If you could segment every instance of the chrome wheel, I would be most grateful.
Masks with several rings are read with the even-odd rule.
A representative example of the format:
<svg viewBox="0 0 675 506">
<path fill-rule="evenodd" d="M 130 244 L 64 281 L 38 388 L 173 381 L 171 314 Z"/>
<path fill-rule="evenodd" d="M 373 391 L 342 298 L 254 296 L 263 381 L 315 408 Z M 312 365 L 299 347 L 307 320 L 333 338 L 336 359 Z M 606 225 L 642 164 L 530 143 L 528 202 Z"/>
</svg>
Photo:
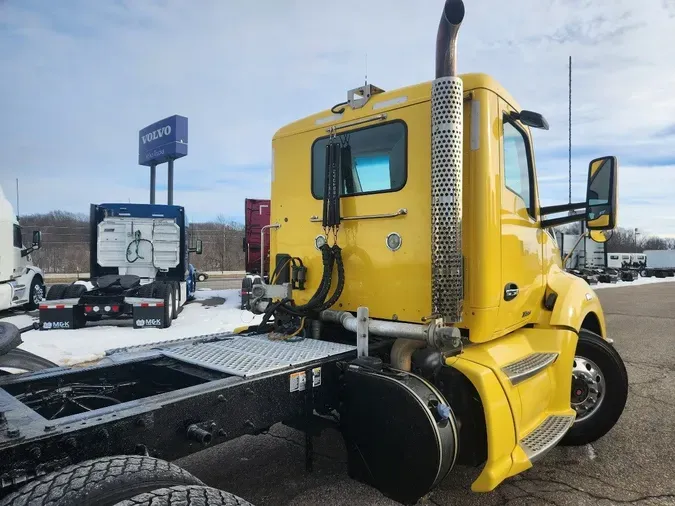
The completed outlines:
<svg viewBox="0 0 675 506">
<path fill-rule="evenodd" d="M 598 409 L 602 403 L 605 395 L 606 387 L 604 375 L 598 366 L 592 361 L 583 357 L 575 356 L 573 367 L 572 389 L 571 396 L 571 406 L 576 412 L 576 418 L 575 423 L 591 417 Z"/>
<path fill-rule="evenodd" d="M 44 298 L 44 291 L 42 285 L 38 284 L 37 283 L 34 287 L 32 302 L 35 304 L 33 305 L 39 305 L 39 304 Z"/>
</svg>

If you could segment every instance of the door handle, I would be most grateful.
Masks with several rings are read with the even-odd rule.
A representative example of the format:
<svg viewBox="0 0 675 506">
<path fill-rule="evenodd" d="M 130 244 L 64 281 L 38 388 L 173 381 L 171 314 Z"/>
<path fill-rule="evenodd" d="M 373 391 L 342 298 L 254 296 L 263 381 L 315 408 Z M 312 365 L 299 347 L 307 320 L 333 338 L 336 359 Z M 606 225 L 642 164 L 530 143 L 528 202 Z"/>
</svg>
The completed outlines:
<svg viewBox="0 0 675 506">
<path fill-rule="evenodd" d="M 519 289 L 517 285 L 514 283 L 507 283 L 504 289 L 504 300 L 506 301 L 510 301 L 516 298 L 519 293 Z"/>
</svg>

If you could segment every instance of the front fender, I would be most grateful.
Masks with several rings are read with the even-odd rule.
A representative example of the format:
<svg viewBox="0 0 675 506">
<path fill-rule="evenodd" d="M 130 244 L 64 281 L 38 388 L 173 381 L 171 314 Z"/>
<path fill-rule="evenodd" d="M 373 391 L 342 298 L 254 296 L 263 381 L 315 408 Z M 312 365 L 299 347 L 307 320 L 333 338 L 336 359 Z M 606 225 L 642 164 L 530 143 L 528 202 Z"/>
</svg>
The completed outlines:
<svg viewBox="0 0 675 506">
<path fill-rule="evenodd" d="M 31 281 L 35 275 L 39 275 L 44 281 L 44 275 L 42 269 L 33 265 L 30 265 L 26 266 L 27 273 L 25 275 L 30 277 Z"/>
<path fill-rule="evenodd" d="M 553 292 L 557 297 L 551 313 L 549 324 L 552 326 L 572 328 L 578 332 L 587 316 L 592 313 L 596 316 L 601 336 L 606 337 L 606 327 L 603 309 L 597 295 L 586 281 L 572 274 L 566 272 L 556 267 L 551 269 L 548 275 L 547 282 L 546 299 Z"/>
</svg>

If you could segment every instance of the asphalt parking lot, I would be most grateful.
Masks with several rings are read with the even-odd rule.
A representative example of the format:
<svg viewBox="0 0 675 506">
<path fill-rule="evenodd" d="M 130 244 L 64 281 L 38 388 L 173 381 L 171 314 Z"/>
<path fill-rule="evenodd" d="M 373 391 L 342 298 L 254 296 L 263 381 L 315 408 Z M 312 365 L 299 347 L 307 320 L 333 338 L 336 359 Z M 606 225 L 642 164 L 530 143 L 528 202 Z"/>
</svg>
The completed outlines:
<svg viewBox="0 0 675 506">
<path fill-rule="evenodd" d="M 592 445 L 573 448 L 556 448 L 530 470 L 506 481 L 493 493 L 473 494 L 469 486 L 480 470 L 457 466 L 438 488 L 421 500 L 419 504 L 444 505 L 584 505 L 634 504 L 639 505 L 675 505 L 675 283 L 657 284 L 597 290 L 605 310 L 609 332 L 626 363 L 630 382 L 629 398 L 622 418 L 610 433 Z M 303 436 L 300 432 L 278 425 L 270 429 L 270 434 L 243 438 L 192 455 L 177 462 L 207 483 L 239 495 L 257 506 L 306 505 L 397 505 L 372 488 L 349 479 L 346 472 L 344 448 L 339 433 L 328 431 L 314 442 L 316 454 L 313 473 L 305 472 Z"/>
</svg>

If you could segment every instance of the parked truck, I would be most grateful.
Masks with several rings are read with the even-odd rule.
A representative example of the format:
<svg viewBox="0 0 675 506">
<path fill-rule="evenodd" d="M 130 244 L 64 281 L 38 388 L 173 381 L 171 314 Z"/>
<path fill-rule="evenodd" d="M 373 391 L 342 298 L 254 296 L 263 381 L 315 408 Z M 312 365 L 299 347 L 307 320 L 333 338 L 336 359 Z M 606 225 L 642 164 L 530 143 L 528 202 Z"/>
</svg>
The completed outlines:
<svg viewBox="0 0 675 506">
<path fill-rule="evenodd" d="M 89 284 L 78 281 L 70 285 L 58 284 L 51 286 L 44 301 L 39 305 L 41 330 L 81 328 L 91 321 L 132 318 L 134 328 L 169 327 L 187 301 L 194 297 L 196 272 L 189 262 L 189 252 L 202 253 L 201 241 L 197 241 L 195 247 L 190 247 L 187 216 L 182 206 L 167 205 L 106 203 L 90 207 L 90 277 Z"/>
<path fill-rule="evenodd" d="M 655 277 L 662 278 L 675 276 L 675 250 L 645 250 L 643 253 L 643 263 L 641 263 L 641 275 L 645 277 Z"/>
<path fill-rule="evenodd" d="M 586 445 L 608 434 L 623 412 L 628 390 L 626 369 L 610 338 L 599 299 L 585 281 L 564 271 L 551 227 L 583 220 L 598 242 L 616 225 L 618 160 L 610 155 L 590 161 L 585 201 L 543 208 L 539 203 L 531 128 L 547 128 L 542 114 L 522 109 L 508 92 L 487 74 L 456 74 L 456 36 L 465 11 L 461 0 L 446 0 L 436 36 L 435 80 L 387 92 L 369 84 L 347 92 L 347 100 L 279 129 L 272 140 L 274 176 L 271 185 L 271 260 L 275 266 L 267 282 L 254 285 L 247 307 L 261 315 L 261 322 L 224 333 L 113 351 L 97 366 L 48 370 L 0 379 L 0 404 L 6 429 L 0 432 L 0 490 L 7 495 L 0 503 L 112 506 L 123 499 L 134 505 L 166 504 L 173 493 L 186 505 L 217 505 L 243 503 L 225 492 L 207 491 L 197 478 L 167 462 L 246 434 L 258 434 L 280 421 L 305 432 L 305 465 L 311 471 L 314 436 L 329 426 L 341 432 L 346 444 L 348 474 L 402 503 L 413 504 L 451 474 L 457 462 L 479 467 L 471 490 L 484 493 L 531 467 L 557 445 Z"/>
<path fill-rule="evenodd" d="M 33 264 L 31 254 L 41 246 L 41 235 L 39 231 L 34 231 L 31 245 L 26 247 L 23 242 L 23 233 L 13 208 L 0 187 L 0 311 L 15 308 L 19 308 L 29 310 L 36 309 L 43 298 L 45 293 L 44 276 L 42 270 Z"/>
</svg>

